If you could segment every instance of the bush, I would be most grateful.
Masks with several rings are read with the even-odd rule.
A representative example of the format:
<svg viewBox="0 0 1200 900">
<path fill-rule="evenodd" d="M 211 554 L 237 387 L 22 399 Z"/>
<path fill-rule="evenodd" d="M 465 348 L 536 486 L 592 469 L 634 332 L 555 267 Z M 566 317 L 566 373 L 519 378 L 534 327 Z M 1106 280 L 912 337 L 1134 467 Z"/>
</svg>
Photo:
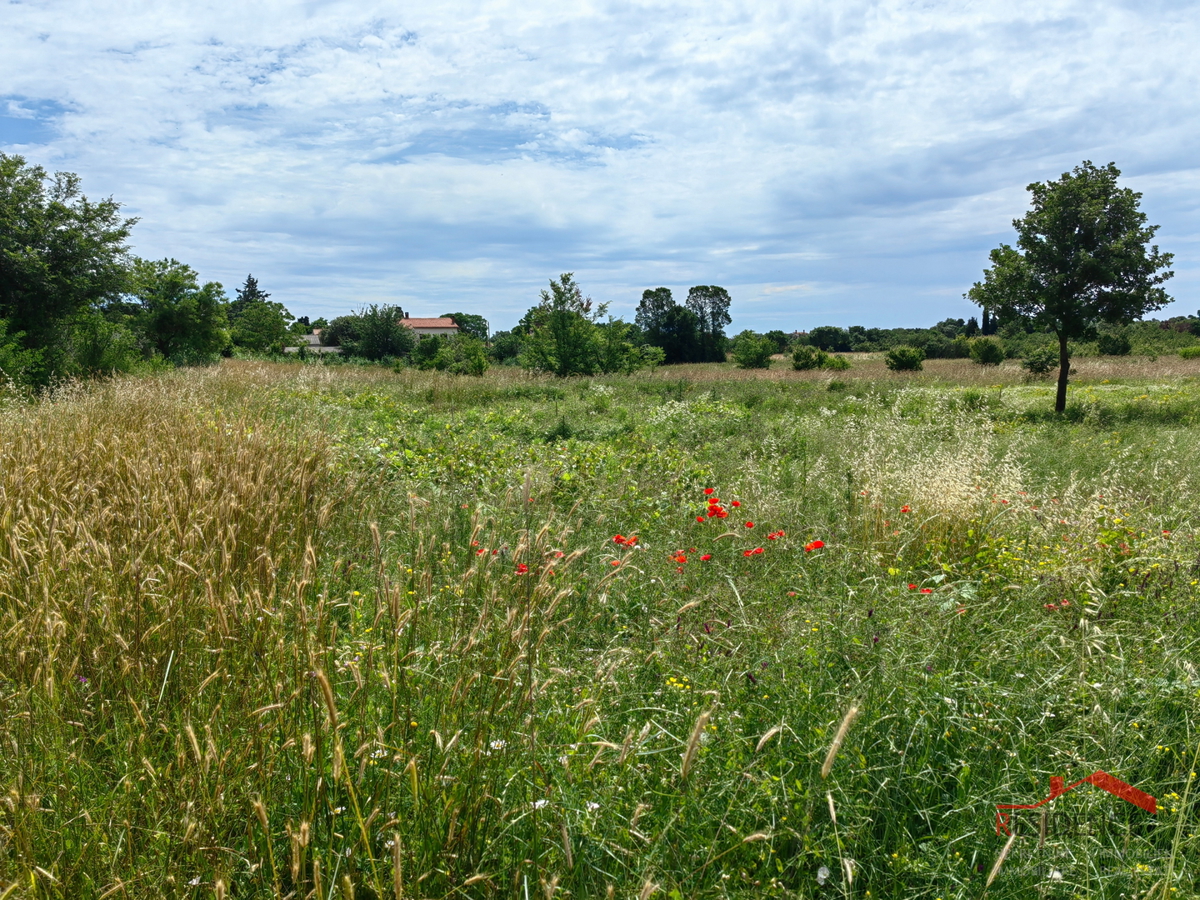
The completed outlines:
<svg viewBox="0 0 1200 900">
<path fill-rule="evenodd" d="M 800 345 L 794 350 L 792 358 L 793 368 L 798 371 L 820 369 L 835 371 L 843 371 L 851 368 L 851 364 L 843 357 L 829 354 L 822 350 L 805 345 Z"/>
<path fill-rule="evenodd" d="M 1184 348 L 1179 351 L 1179 356 L 1184 359 L 1193 359 L 1200 358 L 1200 346 L 1196 346 L 1194 347 L 1188 347 Z"/>
<path fill-rule="evenodd" d="M 1032 375 L 1039 377 L 1047 375 L 1059 365 L 1059 354 L 1057 350 L 1051 347 L 1044 347 L 1032 350 L 1020 364 Z"/>
<path fill-rule="evenodd" d="M 775 342 L 769 338 L 761 337 L 750 332 L 744 332 L 737 337 L 733 351 L 733 355 L 738 367 L 745 369 L 766 369 L 770 367 L 770 359 L 776 348 Z"/>
<path fill-rule="evenodd" d="M 793 369 L 799 371 L 811 370 L 824 368 L 830 358 L 824 350 L 816 349 L 808 345 L 798 345 L 793 352 L 792 359 Z"/>
<path fill-rule="evenodd" d="M 969 351 L 970 357 L 973 362 L 982 366 L 997 366 L 1005 360 L 1005 351 L 1002 343 L 994 337 L 980 337 L 971 341 Z"/>
<path fill-rule="evenodd" d="M 1130 355 L 1132 348 L 1130 340 L 1123 331 L 1100 333 L 1097 338 L 1097 349 L 1101 355 L 1118 356 Z"/>
<path fill-rule="evenodd" d="M 480 376 L 486 372 L 489 365 L 483 342 L 469 334 L 460 334 L 448 336 L 433 335 L 420 338 L 412 353 L 412 364 L 420 370 L 429 370 L 433 369 L 454 374 Z"/>
<path fill-rule="evenodd" d="M 925 351 L 919 348 L 904 346 L 899 346 L 888 351 L 885 358 L 885 363 L 888 369 L 894 371 L 921 371 L 923 367 L 923 362 L 926 358 Z"/>
</svg>

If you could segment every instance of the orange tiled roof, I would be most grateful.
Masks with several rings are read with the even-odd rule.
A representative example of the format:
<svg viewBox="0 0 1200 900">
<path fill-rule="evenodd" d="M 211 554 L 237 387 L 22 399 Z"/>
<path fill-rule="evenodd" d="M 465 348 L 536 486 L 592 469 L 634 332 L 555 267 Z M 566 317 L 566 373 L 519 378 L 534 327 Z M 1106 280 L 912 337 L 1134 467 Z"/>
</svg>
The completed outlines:
<svg viewBox="0 0 1200 900">
<path fill-rule="evenodd" d="M 452 317 L 421 318 L 408 317 L 401 320 L 401 323 L 411 328 L 455 328 L 458 326 Z"/>
</svg>

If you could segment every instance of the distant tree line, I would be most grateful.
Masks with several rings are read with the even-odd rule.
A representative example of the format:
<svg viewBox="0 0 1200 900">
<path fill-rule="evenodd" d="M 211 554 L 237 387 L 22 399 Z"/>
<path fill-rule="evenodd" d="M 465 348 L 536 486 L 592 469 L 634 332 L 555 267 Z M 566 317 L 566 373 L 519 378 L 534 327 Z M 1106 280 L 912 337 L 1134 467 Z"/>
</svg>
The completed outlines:
<svg viewBox="0 0 1200 900">
<path fill-rule="evenodd" d="M 526 312 L 514 329 L 493 334 L 488 351 L 495 362 L 554 373 L 561 376 L 633 371 L 647 366 L 696 362 L 724 362 L 729 344 L 724 329 L 730 322 L 731 295 L 722 287 L 710 285 L 692 286 L 684 304 L 675 303 L 670 289 L 663 287 L 645 290 L 632 323 L 607 316 L 607 304 L 594 304 L 575 281 L 573 273 L 565 273 L 540 294 L 540 302 Z"/>
</svg>

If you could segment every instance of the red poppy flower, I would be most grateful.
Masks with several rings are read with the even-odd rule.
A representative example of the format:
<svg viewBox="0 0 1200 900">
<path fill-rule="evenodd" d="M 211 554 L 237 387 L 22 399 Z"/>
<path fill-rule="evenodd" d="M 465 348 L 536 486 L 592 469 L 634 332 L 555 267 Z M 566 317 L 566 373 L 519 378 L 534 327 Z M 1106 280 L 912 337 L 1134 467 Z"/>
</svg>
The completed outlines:
<svg viewBox="0 0 1200 900">
<path fill-rule="evenodd" d="M 520 563 L 516 565 L 515 573 L 519 575 L 527 574 L 529 570 L 528 564 Z"/>
<path fill-rule="evenodd" d="M 746 528 L 750 529 L 754 527 L 754 523 L 752 521 L 748 521 L 744 523 Z"/>
<path fill-rule="evenodd" d="M 736 500 L 732 501 L 731 502 L 731 506 L 735 508 L 740 507 L 740 502 Z"/>
<path fill-rule="evenodd" d="M 933 593 L 933 589 L 929 588 L 922 588 L 919 593 L 926 594 L 931 594 Z"/>
<path fill-rule="evenodd" d="M 900 510 L 901 513 L 910 513 L 912 508 L 908 505 L 903 505 Z"/>
<path fill-rule="evenodd" d="M 1044 604 L 1044 608 L 1048 610 L 1053 610 L 1057 608 L 1054 603 L 1046 603 L 1048 604 Z"/>
<path fill-rule="evenodd" d="M 907 586 L 909 590 L 915 590 L 917 589 L 917 585 L 913 583 L 909 583 Z"/>
<path fill-rule="evenodd" d="M 632 535 L 627 538 L 625 542 L 627 546 L 632 547 L 636 544 L 638 540 L 638 536 Z"/>
<path fill-rule="evenodd" d="M 486 548 L 481 548 L 476 551 L 477 556 L 479 556 L 483 555 L 487 552 Z"/>
<path fill-rule="evenodd" d="M 611 560 L 610 564 L 613 566 L 618 566 L 621 564 L 621 560 L 617 559 L 613 559 L 615 560 Z"/>
<path fill-rule="evenodd" d="M 717 518 L 723 519 L 728 516 L 728 512 L 724 510 L 719 510 L 716 515 Z"/>
<path fill-rule="evenodd" d="M 625 537 L 620 534 L 616 534 L 612 539 L 613 543 L 620 545 L 624 545 L 626 541 Z"/>
<path fill-rule="evenodd" d="M 705 554 L 700 557 L 701 561 L 710 561 L 712 558 L 711 554 Z"/>
<path fill-rule="evenodd" d="M 763 554 L 765 552 L 764 548 L 760 547 L 753 549 L 753 553 L 757 555 L 759 554 Z"/>
<path fill-rule="evenodd" d="M 671 558 L 676 562 L 681 564 L 687 562 L 687 557 L 681 551 Z"/>
<path fill-rule="evenodd" d="M 697 522 L 702 523 L 706 521 L 705 516 L 701 515 L 697 515 L 696 519 Z"/>
<path fill-rule="evenodd" d="M 554 553 L 554 557 L 557 558 L 563 558 L 565 555 L 563 551 L 555 551 Z"/>
<path fill-rule="evenodd" d="M 806 544 L 804 548 L 805 552 L 811 552 L 815 550 L 823 548 L 825 545 L 823 541 L 819 540 L 815 540 Z"/>
<path fill-rule="evenodd" d="M 705 496 L 706 495 L 711 495 L 715 492 L 714 488 L 709 487 L 704 489 Z"/>
</svg>

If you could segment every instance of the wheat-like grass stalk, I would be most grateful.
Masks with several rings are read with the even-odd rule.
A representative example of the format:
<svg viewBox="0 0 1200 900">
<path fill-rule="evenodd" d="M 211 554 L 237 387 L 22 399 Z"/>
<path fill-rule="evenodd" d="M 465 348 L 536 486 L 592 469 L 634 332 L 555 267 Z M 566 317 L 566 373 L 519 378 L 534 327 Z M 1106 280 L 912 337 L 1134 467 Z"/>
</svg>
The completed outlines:
<svg viewBox="0 0 1200 900">
<path fill-rule="evenodd" d="M 690 773 L 698 751 L 702 736 L 712 714 L 712 709 L 702 713 L 697 719 L 694 725 L 682 759 L 681 770 L 681 777 L 686 780 Z"/>
<path fill-rule="evenodd" d="M 852 724 L 859 714 L 860 710 L 858 704 L 853 704 L 846 712 L 830 745 L 821 769 L 821 778 L 826 779 L 831 771 L 839 751 Z"/>
</svg>

